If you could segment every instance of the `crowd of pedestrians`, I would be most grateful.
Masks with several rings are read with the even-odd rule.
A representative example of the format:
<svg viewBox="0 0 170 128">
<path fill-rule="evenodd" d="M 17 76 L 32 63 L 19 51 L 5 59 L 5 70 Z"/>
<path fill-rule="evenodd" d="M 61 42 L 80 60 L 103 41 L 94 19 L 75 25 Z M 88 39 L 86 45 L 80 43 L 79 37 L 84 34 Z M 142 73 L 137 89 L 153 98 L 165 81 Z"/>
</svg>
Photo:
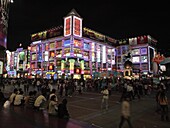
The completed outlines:
<svg viewBox="0 0 170 128">
<path fill-rule="evenodd" d="M 2 91 L 0 89 L 0 102 L 3 103 L 8 99 L 12 107 L 13 106 L 20 106 L 27 109 L 32 109 L 36 111 L 42 110 L 46 109 L 51 116 L 57 116 L 61 118 L 69 118 L 70 116 L 67 107 L 67 98 L 76 95 L 74 94 L 82 95 L 84 92 L 88 91 L 100 93 L 102 95 L 101 102 L 101 109 L 107 111 L 109 107 L 108 101 L 114 90 L 122 94 L 118 103 L 122 103 L 122 114 L 120 123 L 119 127 L 121 128 L 126 119 L 130 127 L 132 127 L 130 120 L 130 113 L 125 108 L 128 106 L 130 110 L 129 102 L 135 100 L 139 100 L 145 96 L 149 96 L 154 91 L 158 92 L 155 94 L 156 99 L 157 109 L 154 111 L 160 112 L 161 120 L 169 120 L 168 111 L 168 100 L 166 95 L 168 91 L 169 85 L 168 81 L 162 81 L 155 89 L 151 80 L 138 80 L 116 79 L 97 79 L 93 80 L 93 79 L 84 80 L 80 79 L 81 80 L 73 79 L 59 79 L 55 81 L 54 80 L 38 79 L 30 79 L 32 80 L 24 79 L 4 79 L 3 85 L 8 86 L 13 86 L 13 91 L 9 97 L 7 98 L 4 96 Z M 2 90 L 6 89 L 3 86 Z"/>
</svg>

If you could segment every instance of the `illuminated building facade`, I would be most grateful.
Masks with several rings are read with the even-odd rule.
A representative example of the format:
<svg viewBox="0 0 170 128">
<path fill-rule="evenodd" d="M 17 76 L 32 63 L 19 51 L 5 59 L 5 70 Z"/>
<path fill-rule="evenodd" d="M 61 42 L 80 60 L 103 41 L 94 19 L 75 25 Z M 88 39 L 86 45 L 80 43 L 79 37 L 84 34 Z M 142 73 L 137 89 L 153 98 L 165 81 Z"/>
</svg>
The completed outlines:
<svg viewBox="0 0 170 128">
<path fill-rule="evenodd" d="M 37 33 L 31 35 L 31 40 L 32 42 L 27 50 L 21 49 L 23 48 L 18 48 L 16 52 L 12 52 L 11 55 L 13 59 L 10 62 L 10 70 L 14 75 L 14 70 L 17 77 L 23 76 L 23 77 L 27 76 L 29 78 L 45 78 L 49 79 L 54 78 L 78 78 L 76 79 L 85 78 L 93 78 L 104 77 L 117 76 L 118 74 L 128 72 L 127 74 L 130 75 L 133 73 L 145 73 L 143 74 L 153 73 L 154 66 L 152 61 L 156 53 L 156 49 L 155 49 L 157 41 L 149 35 L 140 36 L 132 38 L 119 40 L 114 39 L 85 27 L 83 27 L 82 22 L 83 20 L 77 12 L 73 9 L 64 19 L 64 26 L 60 26 L 47 30 Z M 124 65 L 128 58 L 132 63 L 132 68 L 129 73 L 127 66 L 125 69 Z"/>
<path fill-rule="evenodd" d="M 28 49 L 19 48 L 18 47 L 16 51 L 11 52 L 7 50 L 6 52 L 7 58 L 7 65 L 6 63 L 7 74 L 3 74 L 6 75 L 3 77 L 16 78 L 24 77 L 28 78 L 29 74 L 30 64 L 30 47 L 28 47 Z"/>
<path fill-rule="evenodd" d="M 124 69 L 124 64 L 127 59 L 127 56 L 129 53 L 130 57 L 130 61 L 133 63 L 132 68 L 132 72 L 135 73 L 145 73 L 143 74 L 153 73 L 153 63 L 152 61 L 156 53 L 156 48 L 157 40 L 156 40 L 149 35 L 143 35 L 145 36 L 140 36 L 132 38 L 119 40 L 119 46 L 117 46 L 117 57 L 116 55 L 117 61 L 117 69 L 121 70 L 122 72 Z"/>
<path fill-rule="evenodd" d="M 78 13 L 73 9 L 64 19 L 64 27 L 61 26 L 48 30 L 34 34 L 32 34 L 31 39 L 32 39 L 30 55 L 30 74 L 34 77 L 39 77 L 48 78 L 55 77 L 53 78 L 61 77 L 76 78 L 80 79 L 81 78 L 92 78 L 92 73 L 98 72 L 111 71 L 113 67 L 115 67 L 116 62 L 115 61 L 115 52 L 116 40 L 87 28 L 82 26 L 82 19 Z"/>
<path fill-rule="evenodd" d="M 0 74 L 1 76 L 4 72 L 5 63 L 6 59 L 6 54 L 5 49 L 7 49 L 7 37 L 8 21 L 9 7 L 11 0 L 1 0 L 0 3 Z"/>
</svg>

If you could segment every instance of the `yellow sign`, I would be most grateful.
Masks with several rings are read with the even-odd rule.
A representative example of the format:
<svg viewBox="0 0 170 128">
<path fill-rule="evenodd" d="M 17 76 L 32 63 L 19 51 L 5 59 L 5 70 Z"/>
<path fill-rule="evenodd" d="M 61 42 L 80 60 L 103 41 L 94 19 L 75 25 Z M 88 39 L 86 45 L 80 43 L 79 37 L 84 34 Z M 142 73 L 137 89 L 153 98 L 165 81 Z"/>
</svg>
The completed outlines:
<svg viewBox="0 0 170 128">
<path fill-rule="evenodd" d="M 48 74 L 53 75 L 56 73 L 54 72 L 47 72 L 46 75 L 50 75 Z"/>
</svg>

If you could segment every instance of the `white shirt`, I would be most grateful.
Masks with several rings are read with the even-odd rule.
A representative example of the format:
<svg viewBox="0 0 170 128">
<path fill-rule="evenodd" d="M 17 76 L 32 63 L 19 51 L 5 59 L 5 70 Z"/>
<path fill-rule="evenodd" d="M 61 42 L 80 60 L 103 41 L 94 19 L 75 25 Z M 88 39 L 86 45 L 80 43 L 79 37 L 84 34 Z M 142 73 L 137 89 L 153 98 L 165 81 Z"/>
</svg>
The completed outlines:
<svg viewBox="0 0 170 128">
<path fill-rule="evenodd" d="M 50 101 L 49 106 L 48 113 L 51 114 L 55 114 L 53 115 L 57 114 L 56 109 L 58 109 L 57 106 L 57 102 L 53 101 Z"/>
<path fill-rule="evenodd" d="M 40 107 L 41 103 L 44 101 L 46 101 L 46 98 L 42 95 L 40 95 L 40 97 L 39 95 L 35 101 L 34 106 L 36 107 Z"/>
<path fill-rule="evenodd" d="M 108 89 L 106 89 L 101 92 L 103 94 L 103 98 L 106 99 L 110 98 L 109 97 L 109 93 Z"/>
</svg>

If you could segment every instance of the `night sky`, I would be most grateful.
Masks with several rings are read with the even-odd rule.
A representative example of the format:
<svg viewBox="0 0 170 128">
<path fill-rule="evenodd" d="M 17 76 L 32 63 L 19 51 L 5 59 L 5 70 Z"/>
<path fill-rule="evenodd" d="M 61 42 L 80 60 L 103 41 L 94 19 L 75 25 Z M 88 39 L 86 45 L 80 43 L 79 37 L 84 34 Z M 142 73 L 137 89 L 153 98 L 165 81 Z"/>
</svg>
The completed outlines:
<svg viewBox="0 0 170 128">
<path fill-rule="evenodd" d="M 149 3 L 146 1 L 138 1 L 138 3 L 118 2 L 112 0 L 112 2 L 106 0 L 102 1 L 76 0 L 61 1 L 57 0 L 14 0 L 14 3 L 10 5 L 9 23 L 8 34 L 8 46 L 7 44 L 9 50 L 16 50 L 20 43 L 22 43 L 25 49 L 30 43 L 30 35 L 48 29 L 64 24 L 63 16 L 64 17 L 74 8 L 83 19 L 83 26 L 89 28 L 102 34 L 107 35 L 116 39 L 121 39 L 134 37 L 144 35 L 149 35 L 157 40 L 158 42 L 157 48 L 165 50 L 166 49 L 170 49 L 170 8 L 165 5 L 167 3 L 161 4 L 161 2 L 157 3 Z"/>
</svg>

